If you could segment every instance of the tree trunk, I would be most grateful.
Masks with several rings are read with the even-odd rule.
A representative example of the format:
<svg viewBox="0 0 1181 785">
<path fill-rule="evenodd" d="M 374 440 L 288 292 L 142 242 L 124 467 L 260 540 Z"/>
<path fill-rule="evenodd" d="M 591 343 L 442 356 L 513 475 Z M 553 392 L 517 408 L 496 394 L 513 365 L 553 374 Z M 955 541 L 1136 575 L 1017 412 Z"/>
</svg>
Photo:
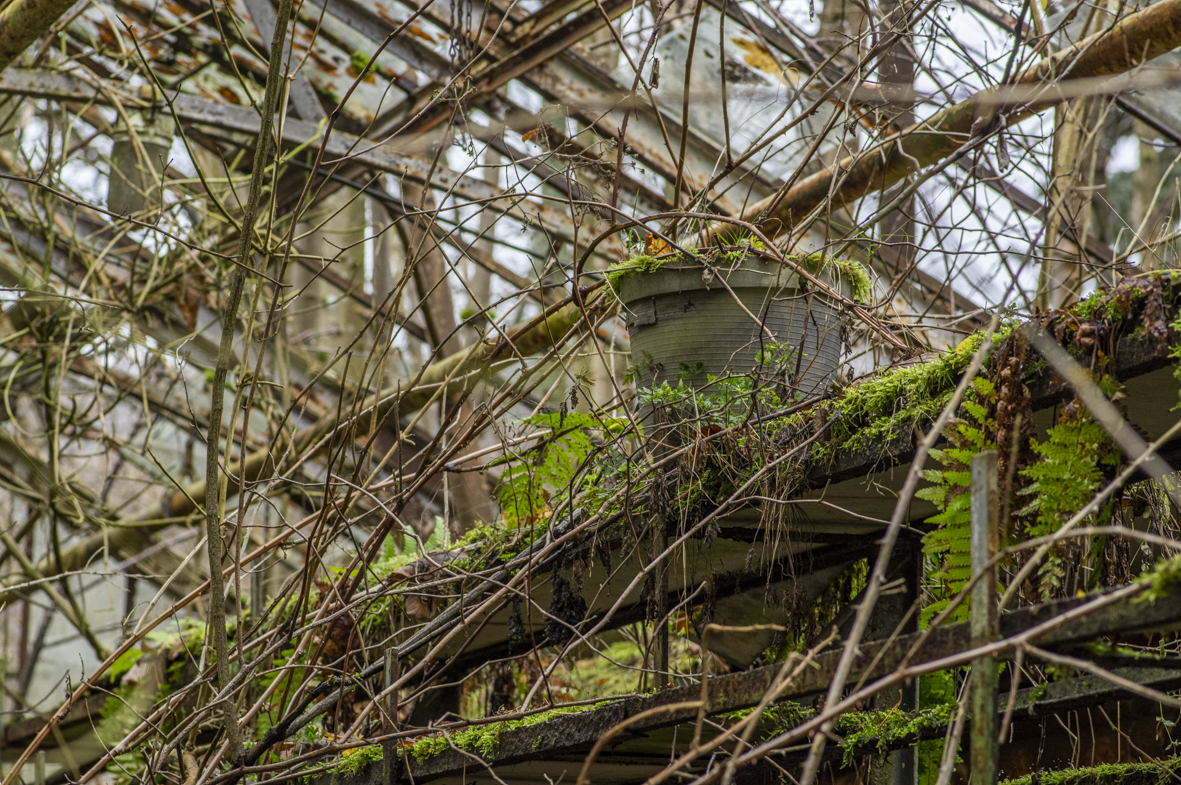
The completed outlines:
<svg viewBox="0 0 1181 785">
<path fill-rule="evenodd" d="M 1044 250 L 1035 305 L 1041 311 L 1064 306 L 1076 299 L 1089 275 L 1089 263 L 1082 246 L 1089 229 L 1091 196 L 1089 188 L 1093 180 L 1098 107 L 1093 99 L 1085 98 L 1057 108 L 1053 148 L 1053 167 L 1046 200 L 1050 208 L 1045 230 Z"/>
<path fill-rule="evenodd" d="M 0 12 L 0 71 L 4 70 L 44 33 L 68 10 L 74 5 L 75 0 L 15 0 Z"/>
<path fill-rule="evenodd" d="M 879 73 L 887 103 L 880 111 L 880 122 L 894 132 L 910 126 L 914 121 L 912 94 L 915 70 L 915 63 L 909 36 L 904 36 L 882 57 L 879 66 Z M 910 268 L 916 259 L 914 208 L 915 201 L 913 197 L 904 204 L 884 217 L 880 225 L 880 247 L 878 252 L 886 267 L 896 276 L 902 274 Z M 906 0 L 887 0 L 881 8 L 883 15 L 882 34 L 909 30 L 910 20 Z M 881 202 L 892 201 L 896 193 L 909 186 L 911 178 L 905 178 L 882 194 Z"/>
</svg>

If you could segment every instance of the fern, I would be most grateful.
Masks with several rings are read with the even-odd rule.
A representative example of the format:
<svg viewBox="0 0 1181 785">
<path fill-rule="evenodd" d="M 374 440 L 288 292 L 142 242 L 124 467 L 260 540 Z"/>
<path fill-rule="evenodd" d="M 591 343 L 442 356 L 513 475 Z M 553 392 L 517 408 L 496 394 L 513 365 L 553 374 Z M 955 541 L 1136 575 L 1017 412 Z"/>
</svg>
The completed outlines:
<svg viewBox="0 0 1181 785">
<path fill-rule="evenodd" d="M 1117 465 L 1120 459 L 1106 432 L 1080 405 L 1067 405 L 1057 425 L 1050 428 L 1044 443 L 1032 439 L 1031 448 L 1041 459 L 1021 472 L 1031 483 L 1019 493 L 1032 498 L 1030 502 L 1018 514 L 1032 519 L 1026 530 L 1032 538 L 1051 534 L 1091 500 L 1102 482 L 1101 464 Z M 1046 599 L 1060 594 L 1066 569 L 1059 554 L 1051 550 L 1039 571 L 1041 594 Z"/>
<path fill-rule="evenodd" d="M 974 380 L 970 396 L 961 406 L 962 418 L 950 424 L 944 433 L 949 445 L 941 450 L 931 450 L 931 454 L 944 468 L 924 471 L 924 479 L 933 484 L 917 492 L 915 496 L 934 503 L 939 512 L 926 521 L 939 527 L 924 536 L 923 549 L 929 559 L 928 584 L 938 600 L 922 610 L 921 623 L 924 628 L 933 617 L 945 609 L 952 598 L 961 591 L 971 577 L 970 552 L 970 464 L 973 456 L 984 450 L 996 448 L 987 435 L 994 430 L 994 422 L 988 417 L 989 405 L 997 398 L 993 382 L 979 377 Z M 952 614 L 952 621 L 967 618 L 967 604 L 961 603 Z"/>
<path fill-rule="evenodd" d="M 594 448 L 589 433 L 591 429 L 608 427 L 594 416 L 576 413 L 552 413 L 526 418 L 525 424 L 551 429 L 552 433 L 535 448 L 522 456 L 512 456 L 501 461 L 509 465 L 502 475 L 496 492 L 506 523 L 511 527 L 534 523 L 548 517 L 549 501 L 554 494 L 565 491 L 573 492 L 572 483 Z"/>
</svg>

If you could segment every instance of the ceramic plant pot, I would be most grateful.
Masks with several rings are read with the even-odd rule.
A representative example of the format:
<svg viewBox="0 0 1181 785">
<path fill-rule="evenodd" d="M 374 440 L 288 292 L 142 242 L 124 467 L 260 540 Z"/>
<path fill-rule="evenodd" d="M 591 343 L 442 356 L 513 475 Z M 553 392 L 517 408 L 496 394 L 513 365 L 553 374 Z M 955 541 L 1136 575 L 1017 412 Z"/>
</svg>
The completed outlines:
<svg viewBox="0 0 1181 785">
<path fill-rule="evenodd" d="M 839 302 L 820 293 L 790 267 L 750 255 L 737 267 L 715 264 L 713 273 L 700 261 L 671 261 L 651 272 L 637 272 L 620 279 L 618 289 L 629 332 L 632 362 L 639 375 L 638 386 L 651 387 L 666 381 L 675 387 L 680 379 L 695 389 L 706 388 L 708 376 L 744 375 L 755 371 L 767 382 L 784 383 L 796 398 L 826 391 L 839 365 L 844 347 L 845 309 Z M 851 296 L 851 286 L 828 267 L 816 276 L 847 296 Z"/>
</svg>

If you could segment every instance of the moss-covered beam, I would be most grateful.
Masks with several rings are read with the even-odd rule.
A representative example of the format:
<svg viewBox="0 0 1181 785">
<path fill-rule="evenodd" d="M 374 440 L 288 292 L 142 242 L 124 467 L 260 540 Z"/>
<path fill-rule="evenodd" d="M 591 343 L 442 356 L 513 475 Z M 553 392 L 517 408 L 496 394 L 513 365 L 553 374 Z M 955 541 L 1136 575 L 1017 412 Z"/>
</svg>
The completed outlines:
<svg viewBox="0 0 1181 785">
<path fill-rule="evenodd" d="M 712 595 L 716 601 L 722 601 L 745 592 L 752 592 L 763 606 L 767 587 L 786 582 L 795 582 L 801 556 L 795 555 L 764 562 L 760 560 L 746 568 L 730 571 L 720 569 L 711 575 Z M 819 535 L 800 533 L 794 536 L 797 543 L 815 542 L 819 545 L 805 556 L 809 571 L 816 572 L 873 556 L 877 547 L 873 535 L 859 539 L 841 535 L 839 543 L 823 545 L 829 538 Z M 520 653 L 508 639 L 485 645 L 465 653 L 453 661 L 448 672 L 452 678 L 475 669 L 487 662 Z M 648 614 L 648 601 L 637 591 L 632 601 L 618 608 L 602 628 L 606 631 L 645 621 Z M 666 607 L 677 607 L 698 589 L 696 582 L 688 585 L 673 586 L 666 599 Z M 761 541 L 766 536 L 753 529 L 735 529 L 721 530 L 718 540 L 752 541 L 756 534 Z M 601 607 L 592 607 L 584 626 L 594 626 L 603 620 L 602 612 L 613 605 L 618 598 L 604 594 Z M 539 606 L 548 607 L 553 598 L 552 587 L 547 583 L 531 588 L 531 597 Z M 533 639 L 539 647 L 547 645 L 544 617 L 525 622 L 533 625 Z M 595 558 L 588 542 L 584 549 L 568 551 L 562 555 L 566 560 Z M 607 543 L 615 559 L 622 559 L 622 541 L 618 537 Z M 620 571 L 613 576 L 615 583 L 624 583 L 635 574 Z M 734 624 L 758 623 L 763 619 L 731 619 Z"/>
<path fill-rule="evenodd" d="M 667 689 L 649 697 L 633 698 L 591 711 L 565 715 L 525 728 L 512 728 L 499 733 L 484 758 L 500 766 L 578 753 L 590 747 L 603 733 L 628 718 L 653 709 L 696 701 L 700 695 L 699 686 Z M 1181 629 L 1181 585 L 1161 580 L 1155 602 L 1123 599 L 1098 608 L 1063 625 L 1054 626 L 1034 641 L 1042 647 L 1062 646 L 1086 642 L 1102 636 L 1151 629 Z M 753 707 L 763 698 L 782 666 L 774 664 L 739 673 L 724 675 L 710 681 L 708 711 L 713 715 Z M 924 633 L 915 633 L 892 641 L 863 644 L 850 677 L 858 679 L 880 654 L 877 665 L 867 675 L 870 680 L 894 672 Z M 1096 598 L 1098 594 L 1014 610 L 1001 618 L 1001 636 L 1011 637 L 1058 618 L 1066 612 Z M 967 622 L 932 630 L 909 663 L 919 665 L 959 654 L 970 647 Z M 467 753 L 456 751 L 444 739 L 429 757 L 405 762 L 416 783 L 451 775 L 473 764 Z M 820 654 L 814 668 L 804 668 L 780 699 L 789 700 L 819 694 L 828 686 L 840 655 L 840 650 Z M 695 721 L 696 709 L 680 708 L 657 714 L 629 729 L 634 733 L 648 732 L 658 728 Z M 1031 703 L 1078 699 L 1086 693 L 1099 694 L 1097 683 L 1079 679 L 1074 694 L 1028 694 Z M 362 783 L 378 785 L 382 767 L 373 766 L 358 775 Z M 1169 668 L 1158 683 L 1167 687 L 1178 674 Z M 910 743 L 904 738 L 896 738 L 891 743 Z"/>
<path fill-rule="evenodd" d="M 933 402 L 943 401 L 970 358 L 977 339 L 969 339 L 956 351 L 924 364 L 895 369 L 847 388 L 842 395 L 819 404 L 823 410 L 807 412 L 802 434 L 822 416 L 828 421 L 834 410 L 842 416 L 829 433 L 837 435 L 796 467 L 804 475 L 802 496 L 795 485 L 781 497 L 815 501 L 823 497 L 837 506 L 829 510 L 818 504 L 807 507 L 810 522 L 803 532 L 838 523 L 841 532 L 876 535 L 881 526 L 873 522 L 889 516 L 905 465 L 913 459 L 916 436 L 928 424 Z M 1128 279 L 1110 292 L 1100 293 L 1070 311 L 1049 315 L 1040 321 L 1063 336 L 1064 344 L 1072 346 L 1085 326 L 1090 336 L 1103 335 L 1102 371 L 1127 384 L 1128 419 L 1153 439 L 1174 422 L 1178 387 L 1173 375 L 1173 346 L 1181 340 L 1181 330 L 1167 328 L 1181 310 L 1181 280 L 1159 273 L 1150 280 Z M 1068 387 L 1033 361 L 1025 368 L 1036 417 L 1049 415 L 1052 405 L 1070 396 Z M 472 642 L 460 634 L 439 657 L 452 657 L 464 646 L 464 656 L 495 654 L 508 638 L 508 624 L 483 624 L 487 636 Z M 564 559 L 579 558 L 593 539 L 618 522 L 608 517 L 605 523 L 582 538 L 569 539 L 546 564 L 534 565 L 534 575 L 542 575 Z M 422 642 L 459 622 L 449 607 L 406 644 L 405 655 L 410 656 Z M 912 522 L 925 520 L 935 509 L 927 502 L 916 501 L 910 510 Z M 340 695 L 335 692 L 297 720 L 302 722 L 331 706 Z M 552 521 L 553 533 L 569 533 L 572 520 Z M 767 684 L 755 681 L 747 686 L 759 696 Z M 647 488 L 634 488 L 633 499 L 643 499 Z M 934 634 L 928 645 L 937 645 L 946 629 Z M 378 672 L 381 663 L 374 663 L 366 676 Z M 478 596 L 488 588 L 477 586 L 472 591 Z M 548 582 L 540 579 L 532 585 L 544 588 Z"/>
<path fill-rule="evenodd" d="M 415 740 L 403 748 L 401 765 L 411 765 L 409 773 L 416 779 L 431 780 L 433 770 L 441 764 L 445 766 L 464 751 L 478 754 L 503 766 L 512 764 L 509 753 L 514 745 L 513 734 L 523 728 L 534 728 L 534 750 L 538 761 L 571 752 L 568 748 L 543 743 L 560 736 L 553 721 L 562 716 L 575 725 L 581 720 L 594 728 L 602 727 L 600 720 L 586 715 L 597 707 L 582 706 L 556 709 L 524 718 L 478 725 L 446 734 L 438 733 Z M 848 763 L 862 756 L 884 753 L 943 737 L 956 707 L 944 703 L 925 710 L 907 713 L 894 709 L 846 713 L 833 728 L 841 741 L 827 750 L 826 759 Z M 1090 674 L 1018 690 L 1014 704 L 1013 719 L 1037 718 L 1126 698 L 1127 692 Z M 1127 769 L 1115 766 L 1060 771 L 1045 774 L 1060 785 L 1125 785 L 1112 777 L 1130 775 L 1132 784 L 1157 782 L 1139 779 L 1147 770 L 1136 763 Z M 756 735 L 765 739 L 792 728 L 816 715 L 812 708 L 788 701 L 765 710 Z M 1170 661 L 1162 667 L 1144 665 L 1114 669 L 1115 674 L 1152 689 L 1169 690 L 1181 685 L 1181 663 Z M 361 784 L 371 782 L 382 753 L 380 745 L 351 750 L 332 771 L 337 777 L 357 778 Z M 749 710 L 723 713 L 718 719 L 726 725 L 748 715 Z M 803 750 L 777 759 L 779 764 L 803 757 Z M 1009 781 L 1009 785 L 1029 785 L 1029 777 Z M 602 762 L 614 765 L 619 761 L 609 757 Z M 998 719 L 1006 713 L 1003 707 L 998 713 Z M 1163 760 L 1158 766 L 1171 764 Z"/>
<path fill-rule="evenodd" d="M 861 755 L 885 752 L 910 746 L 922 741 L 944 738 L 951 713 L 947 706 L 907 715 L 900 712 L 856 712 L 845 715 L 835 728 L 845 738 L 832 756 L 848 759 Z M 1132 697 L 1127 691 L 1090 674 L 1061 680 L 1019 690 L 1014 703 L 1013 720 L 1041 718 Z M 1144 686 L 1164 692 L 1181 685 L 1181 674 L 1176 667 L 1114 668 L 1114 674 Z M 1003 696 L 997 718 L 1003 718 L 1006 711 Z M 770 726 L 769 731 L 786 730 Z"/>
<path fill-rule="evenodd" d="M 967 339 L 959 349 L 927 362 L 889 370 L 847 388 L 841 396 L 822 405 L 841 413 L 839 421 L 830 431 L 834 438 L 814 449 L 801 468 L 804 478 L 800 499 L 824 497 L 839 505 L 840 510 L 827 510 L 819 505 L 804 506 L 812 525 L 792 532 L 796 542 L 824 541 L 814 530 L 835 521 L 845 527 L 857 523 L 844 510 L 879 519 L 888 518 L 895 499 L 890 492 L 898 490 L 926 422 L 925 414 L 939 409 L 975 350 L 973 339 Z M 1171 353 L 1181 335 L 1157 334 L 1142 328 L 1143 306 L 1150 296 L 1160 296 L 1166 307 L 1165 319 L 1172 320 L 1181 308 L 1181 283 L 1163 275 L 1153 283 L 1131 281 L 1108 293 L 1101 293 L 1058 317 L 1060 323 L 1078 326 L 1086 323 L 1111 338 L 1104 372 L 1128 384 L 1128 418 L 1153 438 L 1159 431 L 1144 416 L 1172 422 L 1170 410 L 1177 400 L 1177 386 L 1171 375 L 1174 363 Z M 458 635 L 447 656 L 463 648 L 463 663 L 457 662 L 455 672 L 507 654 L 507 626 L 486 624 L 478 641 Z M 1030 361 L 1028 379 L 1035 416 L 1048 416 L 1053 406 L 1069 398 L 1071 390 L 1049 370 Z M 618 533 L 606 525 L 589 537 L 570 541 L 554 558 L 568 562 L 582 558 L 594 559 L 590 546 L 592 541 L 618 543 Z M 935 511 L 927 502 L 915 501 L 911 511 L 911 524 L 921 528 L 922 522 Z M 543 607 L 549 606 L 548 581 L 534 582 L 534 600 Z M 741 529 L 731 525 L 719 532 L 719 540 L 741 539 Z M 876 538 L 880 529 L 865 522 L 864 539 Z M 634 620 L 625 605 L 617 623 Z M 619 546 L 611 545 L 616 566 L 621 563 Z M 549 562 L 538 566 L 534 573 L 542 574 L 552 568 Z M 634 573 L 619 573 L 616 581 L 626 583 Z M 565 522 L 554 522 L 556 531 L 565 531 Z M 642 499 L 646 488 L 635 490 L 635 498 Z M 713 571 L 723 574 L 730 570 L 715 565 Z M 857 539 L 842 533 L 840 542 Z M 1164 453 L 1168 460 L 1175 457 L 1168 447 Z M 735 572 L 740 583 L 748 579 Z M 592 601 L 591 616 L 598 610 Z"/>
</svg>

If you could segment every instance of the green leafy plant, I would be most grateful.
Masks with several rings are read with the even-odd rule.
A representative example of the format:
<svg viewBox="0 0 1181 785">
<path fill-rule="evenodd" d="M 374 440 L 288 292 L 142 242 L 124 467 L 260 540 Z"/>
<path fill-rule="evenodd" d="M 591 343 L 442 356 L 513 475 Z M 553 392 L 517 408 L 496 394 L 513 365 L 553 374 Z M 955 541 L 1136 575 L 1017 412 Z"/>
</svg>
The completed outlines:
<svg viewBox="0 0 1181 785">
<path fill-rule="evenodd" d="M 1029 537 L 1045 536 L 1053 533 L 1092 499 L 1103 479 L 1102 465 L 1117 466 L 1120 459 L 1106 432 L 1081 405 L 1071 403 L 1064 408 L 1058 423 L 1049 430 L 1045 441 L 1031 440 L 1031 448 L 1039 457 L 1038 461 L 1021 472 L 1031 483 L 1019 493 L 1031 500 L 1018 514 L 1031 520 L 1027 527 Z M 1058 552 L 1051 550 L 1039 570 L 1040 590 L 1044 598 L 1055 596 L 1060 592 L 1066 568 Z M 1109 395 L 1116 390 L 1111 379 L 1100 379 L 1100 385 Z"/>
<path fill-rule="evenodd" d="M 383 749 L 381 745 L 375 744 L 361 747 L 351 748 L 343 751 L 341 756 L 334 769 L 334 773 L 346 775 L 356 775 L 373 763 L 383 760 Z"/>
<path fill-rule="evenodd" d="M 715 234 L 719 243 L 726 246 L 731 246 L 750 245 L 752 236 L 750 230 L 745 227 L 728 224 L 719 227 L 715 230 Z M 761 247 L 761 241 L 757 241 Z"/>
<path fill-rule="evenodd" d="M 1153 602 L 1168 595 L 1171 589 L 1181 583 L 1181 556 L 1175 556 L 1159 561 L 1150 568 L 1146 567 L 1142 575 L 1138 578 L 1136 582 L 1147 584 L 1147 589 L 1135 601 L 1140 602 Z"/>
<path fill-rule="evenodd" d="M 664 408 L 674 418 L 691 422 L 698 432 L 712 431 L 717 427 L 732 427 L 746 421 L 753 405 L 763 412 L 771 412 L 783 405 L 780 396 L 771 385 L 758 385 L 750 376 L 707 376 L 707 386 L 699 390 L 688 386 L 685 379 L 700 371 L 683 363 L 676 387 L 666 382 L 656 386 L 637 390 L 637 398 L 640 405 Z M 778 344 L 770 344 L 759 355 L 760 362 L 774 363 L 786 361 L 790 349 Z"/>
<path fill-rule="evenodd" d="M 751 236 L 750 231 L 742 227 L 729 226 L 717 230 L 717 237 L 720 245 L 734 248 L 735 250 L 718 252 L 717 261 L 722 264 L 733 265 L 742 261 L 752 249 L 761 252 L 766 250 L 765 244 L 760 240 Z"/>
<path fill-rule="evenodd" d="M 136 648 L 130 648 L 117 658 L 108 670 L 107 675 L 112 681 L 119 679 L 121 676 L 131 670 L 143 655 L 142 649 Z"/>
<path fill-rule="evenodd" d="M 780 342 L 769 342 L 756 353 L 756 362 L 775 371 L 783 369 L 789 369 L 793 367 L 798 353 L 798 348 L 789 344 Z"/>
<path fill-rule="evenodd" d="M 952 598 L 961 591 L 971 577 L 970 553 L 970 464 L 973 456 L 984 450 L 996 448 L 987 435 L 994 429 L 994 422 L 988 416 L 988 405 L 996 400 L 996 391 L 991 381 L 978 376 L 974 381 L 969 397 L 962 403 L 963 418 L 951 423 L 944 433 L 949 445 L 941 450 L 931 450 L 931 454 L 944 468 L 924 471 L 924 478 L 932 485 L 917 492 L 917 496 L 934 504 L 940 512 L 926 521 L 939 526 L 924 537 L 924 553 L 932 559 L 933 568 L 926 577 L 938 600 L 923 609 L 921 618 L 923 627 L 937 614 L 946 608 Z M 951 620 L 961 620 L 967 617 L 967 603 L 961 603 L 951 615 Z"/>
<path fill-rule="evenodd" d="M 590 415 L 575 413 L 553 413 L 526 417 L 525 424 L 551 429 L 551 433 L 537 446 L 523 454 L 502 459 L 508 465 L 501 478 L 496 494 L 506 522 L 511 528 L 540 521 L 548 517 L 548 503 L 554 494 L 560 492 L 574 493 L 577 489 L 572 486 L 594 448 L 590 435 L 592 430 L 606 427 L 603 421 Z"/>
</svg>

